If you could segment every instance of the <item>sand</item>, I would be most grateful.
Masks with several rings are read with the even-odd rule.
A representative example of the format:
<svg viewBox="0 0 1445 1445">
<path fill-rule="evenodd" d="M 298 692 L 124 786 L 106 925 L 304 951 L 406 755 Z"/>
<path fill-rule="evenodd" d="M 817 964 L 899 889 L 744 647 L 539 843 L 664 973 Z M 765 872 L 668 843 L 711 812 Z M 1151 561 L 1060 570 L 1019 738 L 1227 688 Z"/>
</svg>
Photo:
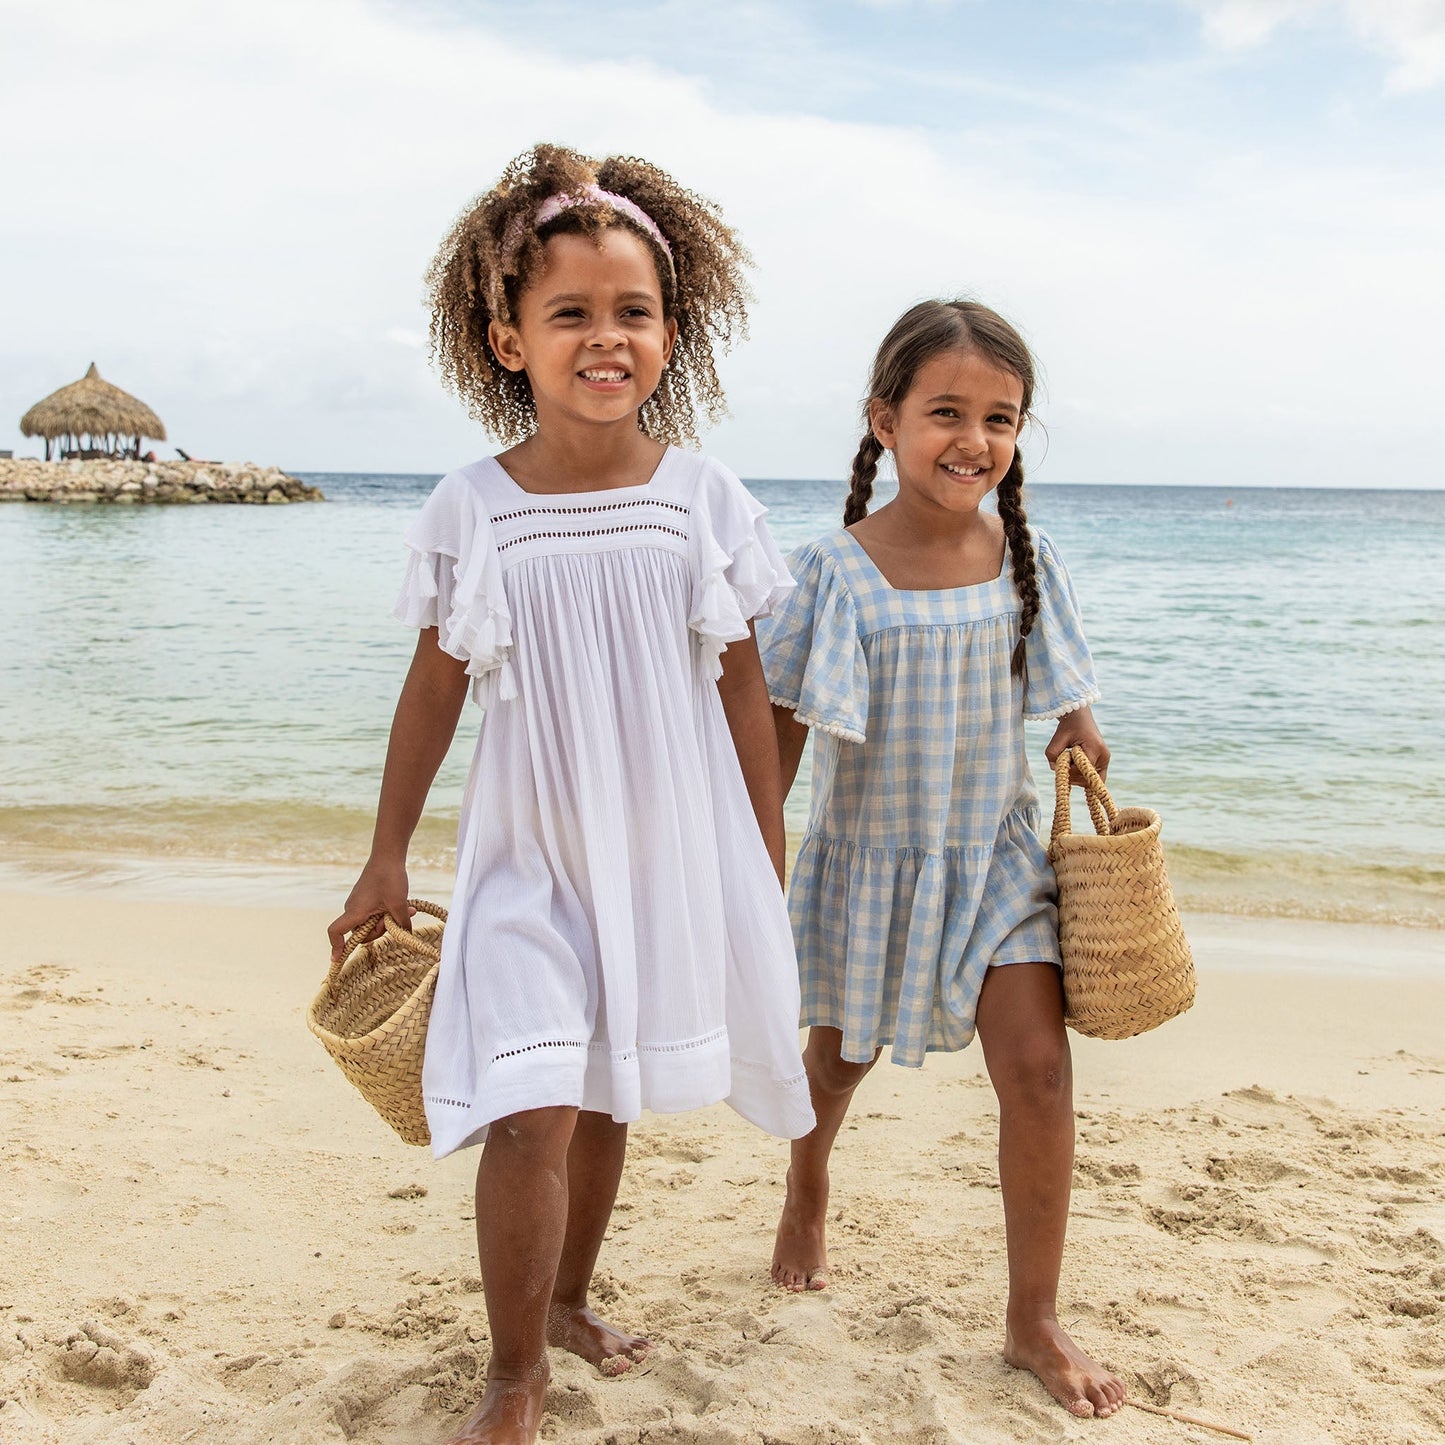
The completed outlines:
<svg viewBox="0 0 1445 1445">
<path fill-rule="evenodd" d="M 477 1393 L 488 1341 L 473 1251 L 472 1155 L 437 1163 L 396 1141 L 341 1079 L 301 1022 L 321 969 L 326 906 L 239 906 L 74 890 L 0 893 L 7 924 L 0 955 L 0 1437 L 8 1445 L 98 1442 L 420 1445 L 442 1440 Z M 1445 935 L 1427 930 L 1197 916 L 1189 919 L 1202 977 L 1197 1009 L 1151 1036 L 1119 1044 L 1075 1040 L 1079 1150 L 1061 1314 L 1083 1343 L 1120 1371 L 1138 1398 L 1251 1431 L 1258 1442 L 1428 1442 L 1445 1438 Z M 835 1287 L 827 1295 L 786 1296 L 766 1276 L 786 1150 L 722 1109 L 639 1125 L 596 1292 L 607 1313 L 661 1343 L 648 1366 L 616 1382 L 557 1352 L 544 1438 L 581 1442 L 970 1442 L 1203 1442 L 1227 1438 L 1128 1409 L 1109 1421 L 1073 1421 L 998 1355 L 1005 1281 L 991 1094 L 974 1049 L 913 1071 L 882 1067 L 863 1089 L 837 1155 L 832 1233 Z"/>
</svg>

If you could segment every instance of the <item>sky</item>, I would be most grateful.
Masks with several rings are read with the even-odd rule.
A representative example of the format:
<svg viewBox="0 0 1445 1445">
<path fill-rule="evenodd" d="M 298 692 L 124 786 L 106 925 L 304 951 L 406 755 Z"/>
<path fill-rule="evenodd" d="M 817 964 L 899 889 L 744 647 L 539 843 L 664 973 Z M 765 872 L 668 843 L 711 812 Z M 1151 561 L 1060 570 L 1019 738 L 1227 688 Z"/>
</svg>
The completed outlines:
<svg viewBox="0 0 1445 1445">
<path fill-rule="evenodd" d="M 429 366 L 422 273 L 452 218 L 530 143 L 551 139 L 593 154 L 640 153 L 718 202 L 756 259 L 751 336 L 723 366 L 732 414 L 704 444 L 745 477 L 842 476 L 860 435 L 859 404 L 873 351 L 896 315 L 924 296 L 975 296 L 1014 320 L 1034 347 L 1045 379 L 1027 452 L 1036 479 L 1075 483 L 1445 487 L 1445 0 L 747 0 L 729 5 L 633 0 L 599 6 L 562 0 L 126 0 L 1 0 L 0 448 L 39 454 L 18 432 L 21 413 L 89 365 L 154 407 L 174 443 L 195 454 L 314 471 L 441 472 L 494 449 Z"/>
</svg>

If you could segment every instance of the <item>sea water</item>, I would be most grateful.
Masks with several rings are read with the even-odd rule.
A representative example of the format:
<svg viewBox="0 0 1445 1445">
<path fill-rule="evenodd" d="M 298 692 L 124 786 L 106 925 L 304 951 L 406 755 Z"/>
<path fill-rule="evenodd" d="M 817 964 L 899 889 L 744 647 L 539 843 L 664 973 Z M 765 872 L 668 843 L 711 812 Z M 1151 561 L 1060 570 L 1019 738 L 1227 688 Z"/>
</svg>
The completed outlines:
<svg viewBox="0 0 1445 1445">
<path fill-rule="evenodd" d="M 1440 924 L 1445 913 L 1445 780 L 1438 720 L 1445 701 L 1445 491 L 1034 486 L 1029 517 L 1053 536 L 1073 573 L 1105 698 L 1095 711 L 1114 756 L 1109 781 L 1118 801 L 1160 811 L 1177 888 L 1187 899 L 1217 907 Z M 286 506 L 0 506 L 0 862 L 101 855 L 227 866 L 334 864 L 351 869 L 365 857 L 392 709 L 415 637 L 389 615 L 404 565 L 402 533 L 435 477 L 314 474 L 329 502 Z M 840 524 L 842 482 L 750 480 L 785 551 Z M 446 866 L 478 716 L 469 706 L 415 842 L 417 863 Z M 1044 750 L 1052 725 L 1030 725 L 1030 751 L 1050 809 Z M 808 800 L 805 775 L 788 802 L 789 828 L 801 830 Z"/>
</svg>

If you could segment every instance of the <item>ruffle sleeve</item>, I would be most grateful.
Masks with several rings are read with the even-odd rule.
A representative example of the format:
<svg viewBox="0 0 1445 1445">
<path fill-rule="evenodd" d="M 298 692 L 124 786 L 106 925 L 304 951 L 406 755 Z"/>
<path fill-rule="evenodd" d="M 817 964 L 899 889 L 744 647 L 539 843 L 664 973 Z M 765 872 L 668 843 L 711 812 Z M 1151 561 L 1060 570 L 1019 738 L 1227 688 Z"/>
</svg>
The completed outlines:
<svg viewBox="0 0 1445 1445">
<path fill-rule="evenodd" d="M 393 614 L 412 628 L 437 627 L 440 649 L 466 664 L 474 701 L 483 707 L 517 696 L 510 660 L 512 641 L 511 617 L 506 602 L 500 562 L 489 515 L 465 469 L 443 477 L 406 533 L 409 563 Z"/>
<path fill-rule="evenodd" d="M 1025 643 L 1026 675 L 1024 718 L 1031 720 L 1056 719 L 1099 700 L 1100 694 L 1071 579 L 1059 553 L 1047 535 L 1035 530 L 1036 570 L 1040 601 L 1039 614 Z"/>
<path fill-rule="evenodd" d="M 722 676 L 721 656 L 729 643 L 749 637 L 749 621 L 768 615 L 793 588 L 793 581 L 764 520 L 767 509 L 750 494 L 736 476 L 715 461 L 707 459 L 692 496 L 690 541 L 693 585 L 689 624 L 698 641 L 706 674 L 715 681 Z"/>
<path fill-rule="evenodd" d="M 758 631 L 769 695 L 775 705 L 792 709 L 798 722 L 853 743 L 865 742 L 869 700 L 869 679 L 854 599 L 825 545 L 814 542 L 796 550 L 787 561 L 798 583 Z"/>
</svg>

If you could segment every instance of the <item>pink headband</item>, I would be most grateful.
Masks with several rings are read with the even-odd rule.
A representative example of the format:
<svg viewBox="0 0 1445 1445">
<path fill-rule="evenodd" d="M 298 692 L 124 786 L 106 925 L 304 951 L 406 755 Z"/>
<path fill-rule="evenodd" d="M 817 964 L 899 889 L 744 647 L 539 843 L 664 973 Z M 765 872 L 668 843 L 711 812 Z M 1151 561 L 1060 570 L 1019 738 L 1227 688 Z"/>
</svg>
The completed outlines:
<svg viewBox="0 0 1445 1445">
<path fill-rule="evenodd" d="M 531 228 L 536 231 L 568 209 L 587 204 L 603 205 L 632 221 L 657 243 L 666 256 L 671 268 L 674 260 L 672 249 L 655 221 L 639 206 L 627 197 L 606 191 L 594 183 L 586 185 L 576 196 L 557 192 L 542 202 L 531 219 Z M 504 249 L 510 253 L 519 245 L 527 225 L 526 218 L 517 217 L 509 228 Z"/>
</svg>

